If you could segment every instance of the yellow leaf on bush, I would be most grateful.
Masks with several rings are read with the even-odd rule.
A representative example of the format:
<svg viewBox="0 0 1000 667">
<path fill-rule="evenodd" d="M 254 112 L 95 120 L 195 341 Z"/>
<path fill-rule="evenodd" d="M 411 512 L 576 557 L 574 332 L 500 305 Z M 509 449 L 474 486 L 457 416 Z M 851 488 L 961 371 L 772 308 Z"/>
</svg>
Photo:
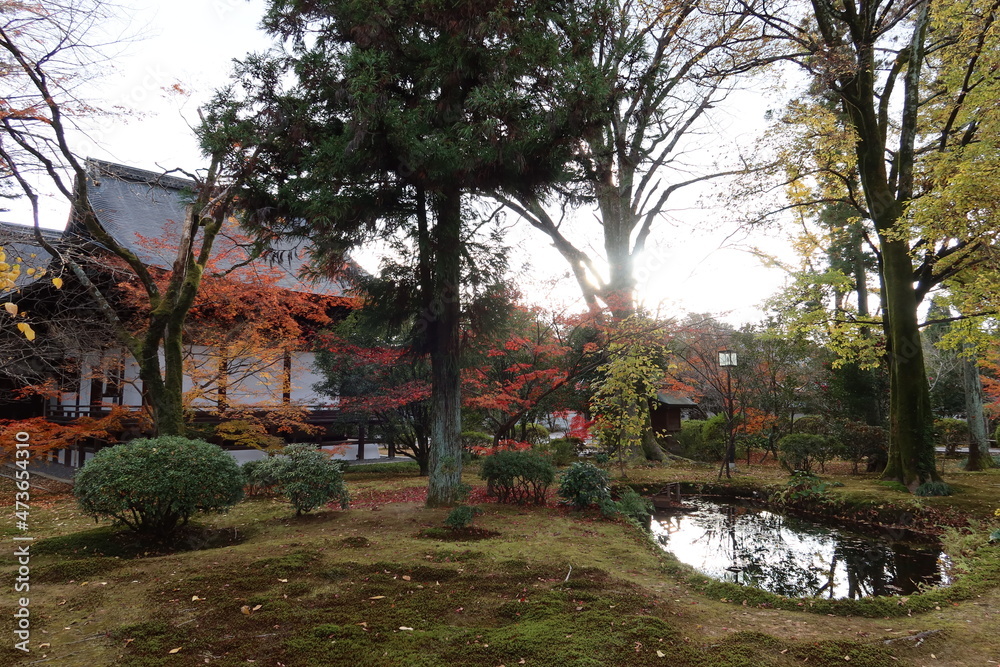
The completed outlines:
<svg viewBox="0 0 1000 667">
<path fill-rule="evenodd" d="M 18 312 L 18 307 L 14 303 L 8 302 L 3 304 L 6 311 L 12 316 L 16 316 Z"/>
<path fill-rule="evenodd" d="M 63 286 L 63 279 L 59 277 L 54 277 L 56 278 L 52 278 L 52 282 L 58 290 Z"/>
<path fill-rule="evenodd" d="M 35 338 L 35 333 L 29 324 L 22 322 L 17 324 L 18 329 L 29 341 L 33 341 Z"/>
</svg>

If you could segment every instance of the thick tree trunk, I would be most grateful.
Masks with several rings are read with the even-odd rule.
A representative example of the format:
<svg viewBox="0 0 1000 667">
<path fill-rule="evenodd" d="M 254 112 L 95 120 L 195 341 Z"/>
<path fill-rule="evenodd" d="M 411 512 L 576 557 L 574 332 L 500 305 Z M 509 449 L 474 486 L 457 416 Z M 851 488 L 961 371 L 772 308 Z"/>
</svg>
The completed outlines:
<svg viewBox="0 0 1000 667">
<path fill-rule="evenodd" d="M 882 477 L 902 482 L 912 491 L 925 482 L 940 480 L 935 467 L 930 399 L 917 317 L 917 301 L 912 279 L 913 271 L 907 243 L 897 239 L 881 238 L 887 308 L 891 318 L 889 330 L 891 353 L 890 390 L 890 442 L 887 465 Z"/>
<path fill-rule="evenodd" d="M 434 275 L 435 293 L 431 295 L 427 316 L 432 318 L 428 328 L 428 345 L 430 350 L 432 383 L 431 408 L 431 437 L 429 461 L 429 479 L 427 505 L 431 507 L 452 505 L 459 500 L 462 466 L 461 431 L 460 346 L 461 214 L 461 194 L 456 187 L 441 194 L 437 207 L 437 219 L 434 231 L 435 238 Z"/>
<path fill-rule="evenodd" d="M 184 435 L 184 421 L 182 392 L 171 390 L 163 380 L 157 349 L 146 352 L 140 362 L 140 378 L 143 388 L 151 409 L 154 432 L 155 436 L 174 435 Z"/>
<path fill-rule="evenodd" d="M 664 453 L 653 430 L 651 422 L 650 409 L 648 401 L 645 401 L 640 404 L 640 409 L 644 410 L 645 427 L 642 437 L 642 452 L 647 460 L 661 462 L 665 459 Z"/>
<path fill-rule="evenodd" d="M 970 439 L 969 444 L 969 454 L 965 469 L 969 471 L 977 471 L 993 467 L 993 462 L 989 450 L 989 441 L 983 404 L 983 393 L 978 366 L 975 359 L 970 353 L 970 346 L 966 346 L 966 355 L 962 358 L 964 390 L 966 407 L 967 421 Z"/>
</svg>

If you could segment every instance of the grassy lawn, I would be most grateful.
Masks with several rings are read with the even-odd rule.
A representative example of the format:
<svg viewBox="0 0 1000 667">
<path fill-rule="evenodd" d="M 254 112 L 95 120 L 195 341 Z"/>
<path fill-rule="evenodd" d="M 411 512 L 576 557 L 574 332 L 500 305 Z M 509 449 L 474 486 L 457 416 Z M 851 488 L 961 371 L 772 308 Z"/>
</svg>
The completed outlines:
<svg viewBox="0 0 1000 667">
<path fill-rule="evenodd" d="M 0 665 L 123 666 L 194 665 L 473 665 L 477 667 L 585 665 L 998 665 L 1000 637 L 994 630 L 1000 610 L 1000 560 L 982 532 L 952 544 L 966 550 L 971 569 L 955 588 L 865 605 L 822 607 L 709 582 L 661 552 L 634 526 L 557 506 L 517 507 L 485 503 L 475 525 L 497 534 L 491 538 L 465 541 L 424 537 L 422 530 L 441 526 L 447 512 L 423 507 L 425 481 L 411 468 L 349 472 L 352 510 L 322 510 L 296 519 L 289 505 L 270 498 L 245 501 L 227 514 L 204 517 L 169 548 L 153 547 L 80 515 L 68 495 L 35 493 L 32 500 L 31 654 L 14 651 L 9 638 L 0 649 Z M 944 515 L 985 521 L 1000 504 L 1000 471 L 970 474 L 947 469 L 947 479 L 959 492 L 948 498 L 912 498 L 868 476 L 852 476 L 834 466 L 826 477 L 845 484 L 832 491 L 845 502 L 934 509 Z M 715 466 L 670 466 L 630 468 L 627 483 L 655 485 L 674 480 L 710 484 L 718 477 Z M 787 476 L 774 466 L 743 466 L 734 481 L 743 486 L 779 485 Z M 15 567 L 10 557 L 0 561 L 0 576 L 13 583 Z M 9 620 L 14 609 L 10 582 L 0 612 Z M 465 482 L 482 485 L 471 469 Z M 902 639 L 922 632 L 924 639 Z"/>
</svg>

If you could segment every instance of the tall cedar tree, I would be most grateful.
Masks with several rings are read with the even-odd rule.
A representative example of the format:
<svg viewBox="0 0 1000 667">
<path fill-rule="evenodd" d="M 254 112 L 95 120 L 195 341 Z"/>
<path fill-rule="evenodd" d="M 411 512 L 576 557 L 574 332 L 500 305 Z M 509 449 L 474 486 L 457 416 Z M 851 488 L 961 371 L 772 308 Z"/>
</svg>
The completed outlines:
<svg viewBox="0 0 1000 667">
<path fill-rule="evenodd" d="M 420 290 L 424 304 L 416 332 L 431 358 L 433 419 L 428 505 L 454 504 L 460 491 L 460 285 L 465 236 L 463 202 L 476 193 L 499 191 L 528 195 L 556 180 L 605 95 L 592 82 L 590 59 L 576 56 L 589 52 L 602 6 L 591 2 L 553 1 L 435 0 L 419 3 L 335 1 L 320 3 L 273 0 L 263 23 L 282 44 L 281 51 L 252 57 L 237 66 L 237 86 L 219 94 L 214 114 L 231 122 L 232 141 L 248 150 L 260 148 L 266 166 L 244 194 L 251 210 L 270 204 L 272 213 L 254 219 L 260 233 L 305 236 L 315 241 L 319 261 L 334 259 L 354 245 L 416 226 Z M 260 144 L 262 135 L 280 127 L 281 139 Z"/>
</svg>

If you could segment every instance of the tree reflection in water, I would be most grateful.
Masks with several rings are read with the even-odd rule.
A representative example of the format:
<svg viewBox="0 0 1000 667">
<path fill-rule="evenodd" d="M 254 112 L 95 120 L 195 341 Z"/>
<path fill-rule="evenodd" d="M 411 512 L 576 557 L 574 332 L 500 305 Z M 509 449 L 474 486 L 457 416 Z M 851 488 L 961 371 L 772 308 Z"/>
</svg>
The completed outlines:
<svg viewBox="0 0 1000 667">
<path fill-rule="evenodd" d="M 832 598 L 857 598 L 879 595 L 907 594 L 915 592 L 919 585 L 942 585 L 950 583 L 943 554 L 938 549 L 869 537 L 760 509 L 737 504 L 721 504 L 693 498 L 685 503 L 697 509 L 691 513 L 653 516 L 652 529 L 660 544 L 683 562 L 714 578 L 757 587 L 783 596 L 820 596 Z"/>
</svg>

